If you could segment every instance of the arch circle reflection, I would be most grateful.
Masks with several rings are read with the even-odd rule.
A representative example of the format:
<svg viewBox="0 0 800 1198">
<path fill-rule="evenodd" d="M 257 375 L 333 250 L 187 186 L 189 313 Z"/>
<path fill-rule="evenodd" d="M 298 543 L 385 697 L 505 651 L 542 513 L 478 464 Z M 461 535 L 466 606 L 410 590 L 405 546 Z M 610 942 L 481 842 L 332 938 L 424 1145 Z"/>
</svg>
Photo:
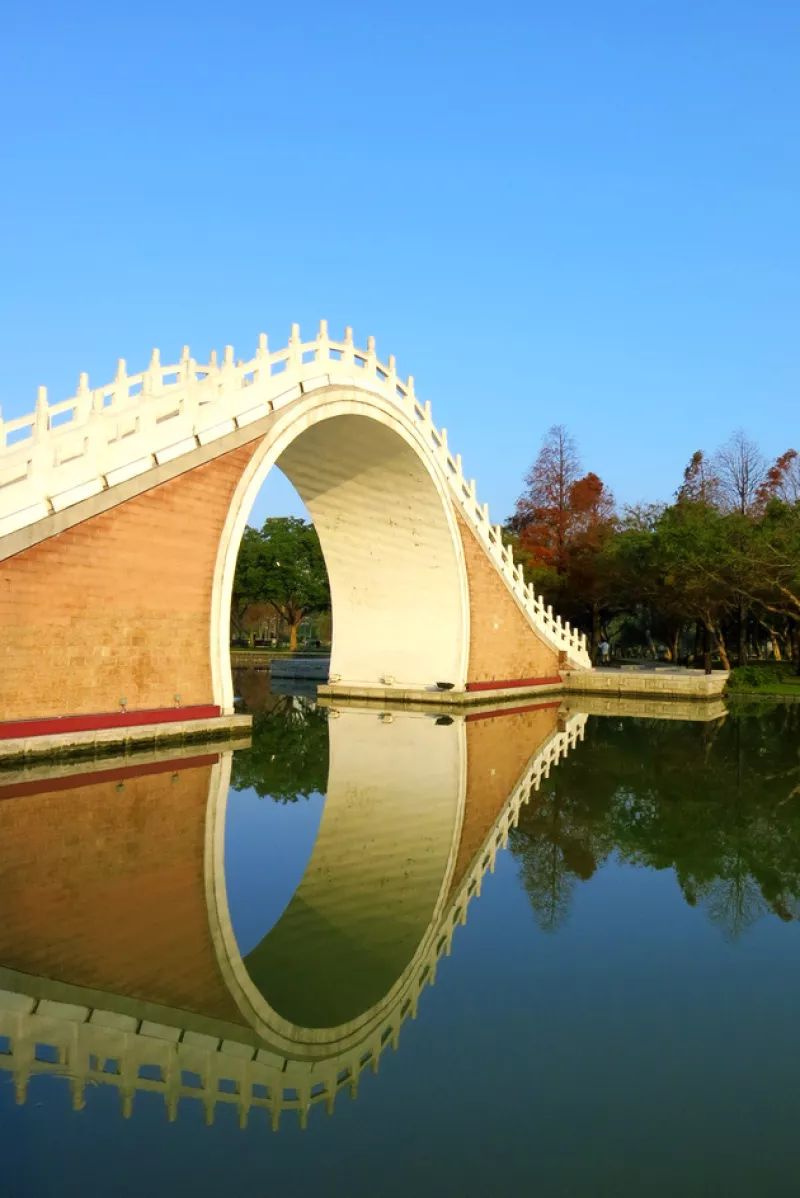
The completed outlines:
<svg viewBox="0 0 800 1198">
<path fill-rule="evenodd" d="M 466 725 L 461 719 L 443 727 L 425 715 L 398 715 L 389 723 L 370 711 L 347 711 L 329 721 L 330 761 L 327 795 L 318 835 L 302 881 L 283 915 L 254 950 L 241 957 L 228 906 L 225 872 L 225 831 L 230 761 L 221 761 L 212 776 L 206 840 L 206 888 L 211 932 L 223 978 L 248 1024 L 280 1051 L 308 1061 L 348 1052 L 385 1027 L 389 1015 L 427 964 L 444 912 L 458 852 L 466 795 Z"/>
<path fill-rule="evenodd" d="M 0 969 L 0 1036 L 9 1042 L 2 1060 L 13 1072 L 18 1101 L 25 1101 L 30 1076 L 48 1074 L 69 1078 L 74 1107 L 82 1107 L 86 1085 L 113 1085 L 120 1091 L 123 1113 L 131 1114 L 139 1090 L 161 1094 L 172 1119 L 184 1098 L 203 1103 L 209 1123 L 219 1104 L 236 1106 L 241 1124 L 262 1110 L 275 1128 L 285 1111 L 295 1111 L 303 1126 L 314 1104 L 332 1111 L 341 1089 L 355 1096 L 363 1069 L 377 1070 L 384 1050 L 398 1046 L 402 1023 L 415 1015 L 422 990 L 435 980 L 439 959 L 450 952 L 453 936 L 526 803 L 550 769 L 582 739 L 586 717 L 545 702 L 521 711 L 475 711 L 440 723 L 426 714 L 346 710 L 332 713 L 328 809 L 302 882 L 275 929 L 288 938 L 258 957 L 239 953 L 226 904 L 224 841 L 231 754 L 200 756 L 188 749 L 184 769 L 173 753 L 145 768 L 125 764 L 124 805 L 115 776 L 106 781 L 107 803 L 96 786 L 72 792 L 58 776 L 23 785 L 66 797 L 62 811 L 72 820 L 79 800 L 88 836 L 116 811 L 113 845 L 127 846 L 136 861 L 167 859 L 172 850 L 159 845 L 172 820 L 187 848 L 182 877 L 196 876 L 193 864 L 203 865 L 203 886 L 178 895 L 198 931 L 209 927 L 207 987 L 220 967 L 222 977 L 213 1002 L 205 989 L 167 1006 L 167 989 L 134 984 L 153 954 L 145 938 L 129 963 L 130 977 L 108 973 L 105 985 L 88 988 L 79 976 L 93 942 L 87 938 L 74 967 L 42 973 L 38 958 L 49 929 L 13 967 Z M 118 925 L 130 908 L 129 879 L 123 879 L 118 907 L 94 903 L 92 862 L 76 851 L 74 882 L 85 890 L 90 925 L 101 948 L 142 924 Z M 331 968 L 341 940 L 333 940 L 333 952 L 298 919 L 298 900 L 349 934 L 359 953 L 345 962 L 358 977 L 352 987 Z M 58 826 L 38 821 L 43 858 L 61 842 Z M 140 819 L 144 799 L 159 817 L 154 838 Z M 120 772 L 104 761 L 97 777 Z M 313 994 L 314 970 L 320 968 L 322 980 Z M 197 839 L 188 834 L 197 820 Z"/>
<path fill-rule="evenodd" d="M 286 911 L 255 950 L 241 956 L 228 907 L 225 874 L 225 829 L 229 763 L 221 762 L 211 783 L 206 839 L 206 890 L 212 938 L 223 978 L 244 1018 L 275 1052 L 256 1057 L 276 1069 L 275 1085 L 287 1092 L 286 1105 L 307 1109 L 316 1100 L 331 1103 L 340 1088 L 356 1090 L 360 1071 L 377 1068 L 382 1051 L 390 1044 L 397 1047 L 402 1022 L 415 1015 L 422 990 L 434 982 L 439 958 L 450 953 L 455 928 L 466 921 L 467 908 L 518 819 L 519 812 L 552 768 L 583 736 L 587 715 L 561 716 L 555 704 L 543 704 L 517 719 L 517 729 L 497 711 L 440 722 L 426 714 L 345 709 L 331 711 L 329 786 L 323 818 L 307 870 Z M 335 953 L 357 943 L 346 964 L 360 973 L 355 983 L 335 967 Z M 499 759 L 508 738 L 516 745 L 507 762 Z M 528 720 L 527 738 L 519 740 L 520 722 Z M 282 967 L 290 977 L 269 975 Z"/>
</svg>

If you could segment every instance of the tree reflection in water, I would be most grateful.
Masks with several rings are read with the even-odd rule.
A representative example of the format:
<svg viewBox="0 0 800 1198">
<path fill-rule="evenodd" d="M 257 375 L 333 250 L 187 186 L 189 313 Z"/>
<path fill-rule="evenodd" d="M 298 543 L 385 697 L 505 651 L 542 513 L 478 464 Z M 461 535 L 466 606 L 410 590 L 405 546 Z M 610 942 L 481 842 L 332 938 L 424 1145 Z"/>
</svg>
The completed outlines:
<svg viewBox="0 0 800 1198">
<path fill-rule="evenodd" d="M 270 677 L 268 671 L 242 670 L 233 674 L 237 689 L 248 711 L 253 713 L 252 747 L 233 755 L 231 785 L 239 791 L 252 788 L 260 797 L 269 797 L 281 802 L 292 802 L 316 792 L 324 794 L 327 788 L 329 755 L 327 711 L 318 707 L 311 696 L 275 694 L 270 691 Z"/>
<path fill-rule="evenodd" d="M 621 863 L 673 870 L 686 902 L 703 906 L 711 920 L 733 940 L 768 912 L 787 922 L 800 916 L 800 704 L 765 706 L 761 703 L 738 707 L 722 721 L 710 724 L 644 719 L 595 718 L 589 721 L 584 744 L 551 775 L 521 814 L 519 827 L 511 833 L 510 848 L 520 863 L 521 876 L 542 930 L 554 932 L 566 922 L 576 884 L 590 879 L 599 866 L 612 857 Z"/>
<path fill-rule="evenodd" d="M 567 920 L 577 884 L 588 880 L 609 858 L 625 864 L 673 870 L 687 904 L 702 906 L 725 935 L 734 939 L 769 912 L 786 922 L 800 918 L 800 704 L 759 702 L 741 702 L 721 721 L 705 723 L 674 720 L 597 717 L 589 719 L 584 743 L 543 784 L 523 811 L 508 843 L 520 866 L 520 874 L 542 931 L 556 932 Z M 328 769 L 327 713 L 308 698 L 270 694 L 268 674 L 243 670 L 239 686 L 248 709 L 254 712 L 253 747 L 234 756 L 232 786 L 285 802 L 326 790 Z"/>
</svg>

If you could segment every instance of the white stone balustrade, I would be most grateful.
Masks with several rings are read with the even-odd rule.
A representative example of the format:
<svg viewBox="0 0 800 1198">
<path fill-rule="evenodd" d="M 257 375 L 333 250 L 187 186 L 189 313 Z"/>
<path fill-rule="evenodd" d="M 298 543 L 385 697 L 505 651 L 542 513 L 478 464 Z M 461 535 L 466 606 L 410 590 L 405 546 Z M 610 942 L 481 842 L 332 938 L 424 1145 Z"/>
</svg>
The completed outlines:
<svg viewBox="0 0 800 1198">
<path fill-rule="evenodd" d="M 394 356 L 385 365 L 376 358 L 374 338 L 369 338 L 366 351 L 355 347 L 350 327 L 341 341 L 331 340 L 324 320 L 314 341 L 301 342 L 299 327 L 293 324 L 288 346 L 271 353 L 262 333 L 253 359 L 235 362 L 233 347 L 225 347 L 221 365 L 213 352 L 207 365 L 198 365 L 185 346 L 178 364 L 162 365 L 156 349 L 146 370 L 129 376 L 123 359 L 113 382 L 91 390 L 86 374 L 81 374 L 76 395 L 51 405 L 42 387 L 33 413 L 0 424 L 0 538 L 234 432 L 309 393 L 332 384 L 372 391 L 400 406 L 421 428 L 446 478 L 456 504 L 480 540 L 530 622 L 555 651 L 566 653 L 571 668 L 591 668 L 585 637 L 556 616 L 536 597 L 503 539 L 501 525 L 491 526 L 487 505 L 478 503 L 475 480 L 465 478 L 460 455 L 451 454 L 446 430 L 433 425 L 430 403 L 416 398 L 413 375 L 404 382 L 398 379 Z"/>
</svg>

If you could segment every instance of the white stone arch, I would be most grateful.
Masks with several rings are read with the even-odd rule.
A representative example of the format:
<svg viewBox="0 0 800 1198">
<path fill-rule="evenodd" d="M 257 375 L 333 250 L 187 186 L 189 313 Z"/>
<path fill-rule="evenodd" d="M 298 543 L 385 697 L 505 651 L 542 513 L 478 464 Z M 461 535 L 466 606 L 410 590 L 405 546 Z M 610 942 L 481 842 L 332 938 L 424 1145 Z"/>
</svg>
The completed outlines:
<svg viewBox="0 0 800 1198">
<path fill-rule="evenodd" d="M 436 871 L 436 896 L 426 909 L 426 923 L 413 952 L 394 981 L 379 1000 L 342 1025 L 310 1029 L 284 1018 L 270 1003 L 252 979 L 237 944 L 228 906 L 225 872 L 225 834 L 231 758 L 227 755 L 213 768 L 210 784 L 205 847 L 205 882 L 210 931 L 222 977 L 248 1024 L 275 1049 L 295 1058 L 324 1059 L 353 1050 L 380 1033 L 410 994 L 415 1002 L 431 963 L 439 955 L 443 920 L 450 903 L 450 892 L 459 849 L 466 797 L 467 773 L 466 724 L 461 720 L 439 727 L 430 716 L 402 713 L 394 730 L 389 723 L 383 743 L 380 714 L 372 711 L 342 711 L 331 724 L 331 760 L 328 795 L 343 784 L 362 797 L 377 774 L 382 773 L 423 812 L 437 804 L 444 815 L 431 864 Z M 414 809 L 403 812 L 403 826 L 408 836 L 414 836 Z M 418 850 L 430 853 L 430 839 L 423 830 Z M 364 723 L 370 723 L 369 735 L 365 735 Z"/>
<path fill-rule="evenodd" d="M 380 686 L 384 677 L 412 689 L 429 688 L 444 680 L 463 690 L 468 671 L 470 603 L 463 547 L 440 457 L 424 437 L 424 429 L 397 405 L 372 392 L 353 386 L 332 385 L 313 390 L 281 411 L 250 460 L 235 491 L 221 538 L 213 582 L 210 647 L 214 700 L 226 715 L 234 710 L 229 641 L 231 595 L 237 555 L 249 513 L 267 474 L 279 461 L 310 510 L 319 533 L 331 583 L 334 631 L 331 673 L 354 685 Z M 387 533 L 387 520 L 394 526 L 378 545 L 369 541 L 379 526 Z M 321 454 L 317 484 L 312 477 L 314 452 Z M 345 477 L 348 464 L 358 470 L 358 476 Z M 381 587 L 381 569 L 389 572 Z M 367 558 L 371 555 L 375 558 L 371 572 Z M 311 453 L 298 452 L 306 443 Z"/>
</svg>

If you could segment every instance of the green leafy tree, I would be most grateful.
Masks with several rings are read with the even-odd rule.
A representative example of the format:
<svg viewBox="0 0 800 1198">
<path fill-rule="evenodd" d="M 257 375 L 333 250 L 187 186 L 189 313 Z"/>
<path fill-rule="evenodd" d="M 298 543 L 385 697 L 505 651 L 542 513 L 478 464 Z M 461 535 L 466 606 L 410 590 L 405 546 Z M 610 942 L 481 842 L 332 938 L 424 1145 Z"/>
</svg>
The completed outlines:
<svg viewBox="0 0 800 1198">
<path fill-rule="evenodd" d="M 657 525 L 653 547 L 657 573 L 666 596 L 683 606 L 686 615 L 700 621 L 714 638 L 723 664 L 729 669 L 729 664 L 722 623 L 732 601 L 732 561 L 725 519 L 715 507 L 707 503 L 680 501 L 665 510 Z"/>
<path fill-rule="evenodd" d="M 769 502 L 762 518 L 754 528 L 747 546 L 747 580 L 748 594 L 763 611 L 763 621 L 773 635 L 781 635 L 793 654 L 800 674 L 800 502 L 789 503 L 774 499 Z"/>
<path fill-rule="evenodd" d="M 248 526 L 242 538 L 234 580 L 232 607 L 239 619 L 250 604 L 266 603 L 287 622 L 290 630 L 290 650 L 297 648 L 297 630 L 304 617 L 315 612 L 329 610 L 331 601 L 327 573 L 318 535 L 312 525 L 298 517 L 273 517 L 266 520 L 260 530 Z"/>
<path fill-rule="evenodd" d="M 727 669 L 733 645 L 740 667 L 770 638 L 776 656 L 793 656 L 800 674 L 800 456 L 790 448 L 768 467 L 755 444 L 739 430 L 709 459 L 700 449 L 691 456 L 672 505 L 639 505 L 616 516 L 611 493 L 593 471 L 583 476 L 575 442 L 561 425 L 551 428 L 526 479 L 526 487 L 505 532 L 524 564 L 527 578 L 562 617 L 588 633 L 596 646 L 603 634 L 625 650 L 663 652 L 673 660 L 692 657 L 686 638 L 694 627 L 694 660 L 710 669 L 713 646 Z"/>
</svg>

